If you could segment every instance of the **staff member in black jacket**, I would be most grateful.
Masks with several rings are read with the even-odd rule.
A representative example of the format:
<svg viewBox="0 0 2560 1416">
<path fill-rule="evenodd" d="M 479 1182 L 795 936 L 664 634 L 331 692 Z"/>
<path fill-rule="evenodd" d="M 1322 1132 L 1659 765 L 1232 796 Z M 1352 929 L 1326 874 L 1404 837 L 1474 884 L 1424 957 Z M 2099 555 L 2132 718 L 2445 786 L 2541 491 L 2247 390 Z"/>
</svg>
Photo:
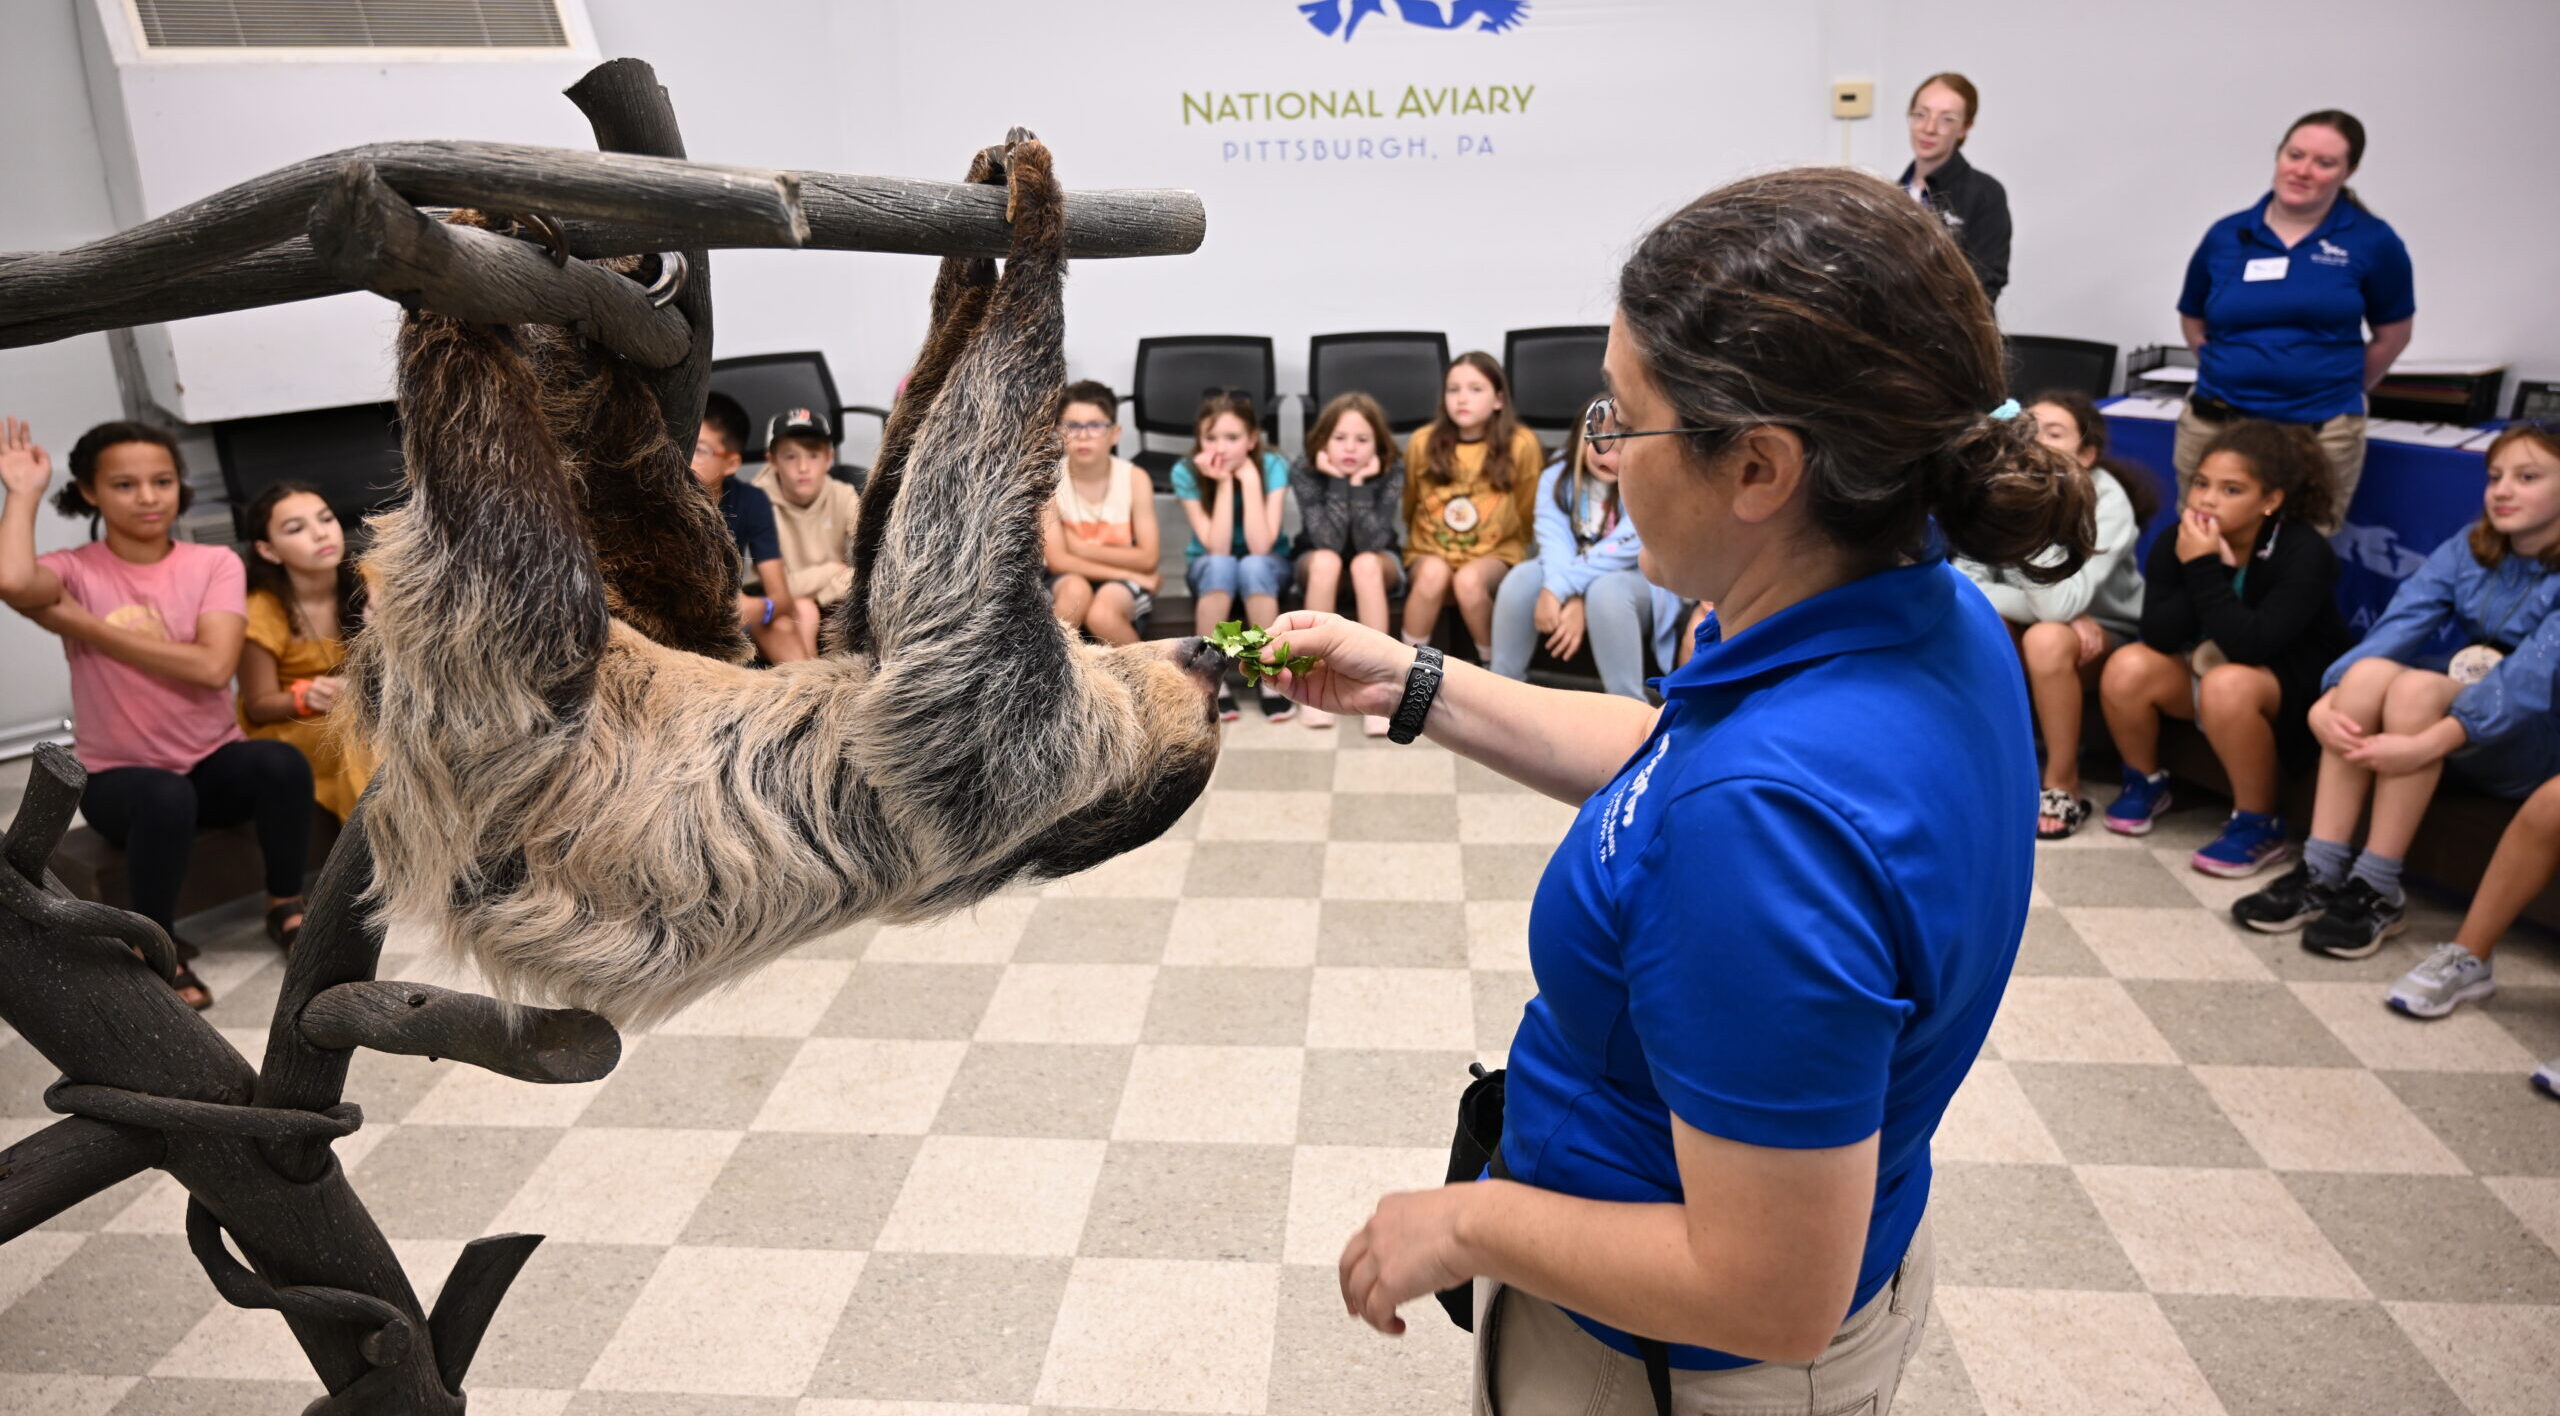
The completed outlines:
<svg viewBox="0 0 2560 1416">
<path fill-rule="evenodd" d="M 2005 190 L 1998 180 L 1972 167 L 1960 152 L 1978 113 L 1979 95 L 1973 83 L 1959 73 L 1945 72 L 1930 76 L 1916 88 L 1907 112 L 1913 159 L 1897 181 L 1947 226 L 1986 292 L 1995 302 L 2007 283 L 2012 230 Z"/>
</svg>

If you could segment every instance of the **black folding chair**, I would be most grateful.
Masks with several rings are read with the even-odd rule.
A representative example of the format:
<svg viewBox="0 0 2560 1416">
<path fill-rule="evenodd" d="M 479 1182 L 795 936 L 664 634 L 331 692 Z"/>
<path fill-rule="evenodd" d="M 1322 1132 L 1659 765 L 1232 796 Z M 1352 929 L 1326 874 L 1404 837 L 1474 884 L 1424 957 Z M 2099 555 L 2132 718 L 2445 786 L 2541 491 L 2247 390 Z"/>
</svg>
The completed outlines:
<svg viewBox="0 0 2560 1416">
<path fill-rule="evenodd" d="M 1431 421 L 1437 415 L 1450 354 L 1446 334 L 1434 332 L 1362 332 L 1319 335 L 1310 338 L 1308 357 L 1308 390 L 1302 411 L 1302 434 L 1310 429 L 1318 411 L 1335 397 L 1352 391 L 1365 392 L 1381 402 L 1392 432 L 1403 435 Z"/>
<path fill-rule="evenodd" d="M 318 489 L 345 527 L 351 549 L 364 546 L 366 518 L 396 503 L 403 494 L 403 465 L 394 404 L 380 403 L 239 419 L 214 425 L 214 439 L 237 536 L 244 543 L 262 534 L 264 528 L 246 525 L 247 510 L 259 495 L 281 481 L 303 482 Z"/>
<path fill-rule="evenodd" d="M 1560 326 L 1508 331 L 1505 338 L 1504 364 L 1511 388 L 1511 405 L 1517 420 L 1542 434 L 1567 432 L 1578 423 L 1588 402 L 1603 390 L 1602 367 L 1608 333 L 1607 326 Z"/>
<path fill-rule="evenodd" d="M 2114 390 L 2118 351 L 2115 345 L 2075 339 L 2028 335 L 2006 336 L 2009 396 L 2023 400 L 2045 390 L 2075 390 L 2099 400 Z"/>
<path fill-rule="evenodd" d="M 1170 489 L 1169 471 L 1185 455 L 1147 448 L 1147 435 L 1184 438 L 1186 450 L 1196 431 L 1193 421 L 1202 399 L 1213 392 L 1234 391 L 1249 396 L 1258 412 L 1267 444 L 1276 448 L 1279 438 L 1274 345 L 1268 336 L 1198 335 L 1145 338 L 1138 343 L 1130 403 L 1140 447 L 1131 460 L 1147 471 L 1157 489 Z"/>
<path fill-rule="evenodd" d="M 714 360 L 711 371 L 711 388 L 738 401 L 749 418 L 748 446 L 740 451 L 750 463 L 764 459 L 766 429 L 772 417 L 793 407 L 824 411 L 834 426 L 840 460 L 830 474 L 859 488 L 868 468 L 840 461 L 846 437 L 845 415 L 862 415 L 878 420 L 884 430 L 889 411 L 873 405 L 842 405 L 825 355 L 817 350 L 745 356 Z"/>
</svg>

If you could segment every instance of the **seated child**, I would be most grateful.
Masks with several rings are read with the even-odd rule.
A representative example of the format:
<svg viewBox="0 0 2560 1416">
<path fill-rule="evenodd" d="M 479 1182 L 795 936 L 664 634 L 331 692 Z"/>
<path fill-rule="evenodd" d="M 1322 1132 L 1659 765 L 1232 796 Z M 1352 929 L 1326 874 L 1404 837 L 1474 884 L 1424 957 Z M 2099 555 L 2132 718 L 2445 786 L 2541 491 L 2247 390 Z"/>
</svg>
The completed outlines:
<svg viewBox="0 0 2560 1416">
<path fill-rule="evenodd" d="M 853 486 L 832 476 L 836 452 L 832 431 L 823 413 L 796 407 L 776 415 L 768 424 L 765 466 L 752 482 L 771 502 L 788 585 L 804 629 L 804 647 L 813 657 L 817 646 L 817 628 L 825 610 L 844 600 L 854 580 L 849 561 L 861 495 Z"/>
<path fill-rule="evenodd" d="M 336 513 L 314 487 L 285 481 L 267 489 L 248 508 L 253 537 L 247 562 L 246 635 L 238 670 L 238 714 L 247 737 L 287 742 L 311 764 L 316 803 L 344 821 L 380 760 L 368 744 L 349 740 L 328 717 L 347 689 L 339 672 L 346 656 L 346 638 L 360 628 L 365 610 L 366 582 L 346 552 Z"/>
<path fill-rule="evenodd" d="M 1536 554 L 1505 575 L 1497 589 L 1493 619 L 1493 671 L 1523 681 L 1540 638 L 1558 660 L 1573 659 L 1587 639 L 1606 692 L 1646 701 L 1645 666 L 1648 646 L 1665 673 L 1675 665 L 1677 636 L 1687 610 L 1678 597 L 1648 582 L 1636 565 L 1642 548 L 1636 528 L 1620 507 L 1617 472 L 1621 444 L 1597 445 L 1587 442 L 1578 420 L 1559 457 L 1541 473 L 1535 506 Z"/>
<path fill-rule="evenodd" d="M 2210 442 L 2186 485 L 2178 525 L 2156 540 L 2147 559 L 2139 641 L 2114 653 L 2101 673 L 2101 706 L 2124 764 L 2124 789 L 2106 811 L 2105 826 L 2121 834 L 2146 834 L 2169 803 L 2167 773 L 2159 768 L 2158 739 L 2162 714 L 2198 722 L 2230 780 L 2236 809 L 2217 837 L 2192 857 L 2194 869 L 2237 878 L 2289 859 L 2293 851 L 2277 815 L 2280 757 L 2307 764 L 2316 749 L 2305 720 L 2323 671 L 2352 639 L 2335 603 L 2337 560 L 2318 526 L 2330 520 L 2335 492 L 2331 465 L 2308 428 L 2242 419 L 2225 425 Z"/>
<path fill-rule="evenodd" d="M 1481 664 L 1491 665 L 1495 589 L 1507 571 L 1529 556 L 1532 520 L 1525 495 L 1544 459 L 1536 436 L 1513 419 L 1502 367 L 1489 353 L 1469 352 L 1458 357 L 1444 374 L 1444 396 L 1434 421 L 1415 432 L 1406 450 L 1405 559 L 1411 580 L 1404 607 L 1403 638 L 1412 645 L 1426 643 L 1454 593 Z"/>
<path fill-rule="evenodd" d="M 2097 548 L 2076 574 L 2043 587 L 2013 572 L 1996 573 L 1958 556 L 1952 563 L 1982 589 L 2015 637 L 2045 754 L 2037 831 L 2039 840 L 2057 840 L 2074 834 L 2092 813 L 2092 804 L 2079 794 L 2079 745 L 2086 691 L 2096 686 L 2106 658 L 2137 634 L 2144 589 L 2135 543 L 2157 504 L 2149 478 L 2138 469 L 2113 464 L 2105 457 L 2106 426 L 2092 400 L 2075 390 L 2038 393 L 2027 407 L 2040 441 L 2071 458 L 2095 489 Z"/>
<path fill-rule="evenodd" d="M 1210 394 L 1196 410 L 1194 450 L 1172 468 L 1171 483 L 1192 527 L 1185 578 L 1195 598 L 1195 632 L 1205 635 L 1232 617 L 1238 593 L 1244 598 L 1242 617 L 1265 626 L 1278 617 L 1278 600 L 1292 577 L 1288 538 L 1282 530 L 1289 485 L 1289 462 L 1263 447 L 1257 409 L 1249 395 L 1227 392 Z M 1268 721 L 1281 722 L 1297 714 L 1298 705 L 1265 679 L 1260 686 L 1260 705 Z M 1231 691 L 1222 685 L 1218 708 L 1223 721 L 1238 717 Z"/>
<path fill-rule="evenodd" d="M 771 500 L 765 492 L 734 477 L 742 462 L 749 428 L 743 407 L 730 397 L 716 392 L 708 396 L 691 464 L 694 477 L 716 500 L 760 593 L 742 592 L 738 599 L 740 622 L 768 663 L 779 664 L 813 657 L 817 616 L 809 613 L 805 622 L 789 586 Z"/>
<path fill-rule="evenodd" d="M 2560 869 L 2560 777 L 2534 789 L 2505 829 L 2454 940 L 2436 945 L 2423 960 L 2387 991 L 2386 1006 L 2408 1017 L 2430 1020 L 2447 1016 L 2463 1003 L 2485 1000 L 2497 991 L 2489 960 L 2496 944 Z M 2544 1095 L 2560 1098 L 2560 1056 L 2541 1064 L 2529 1079 Z"/>
<path fill-rule="evenodd" d="M 170 527 L 191 501 L 172 434 L 147 424 L 115 421 L 89 429 L 68 454 L 71 478 L 54 500 L 62 515 L 100 520 L 104 538 L 67 550 L 35 553 L 35 514 L 52 475 L 50 459 L 18 419 L 0 423 L 0 600 L 63 640 L 70 671 L 76 755 L 89 772 L 79 808 L 87 822 L 124 852 L 133 907 L 168 933 L 182 960 L 173 985 L 191 1007 L 210 1007 L 213 995 L 187 963 L 198 951 L 175 931 L 175 913 L 197 830 L 253 820 L 264 861 L 269 936 L 289 948 L 301 925 L 313 792 L 310 764 L 284 742 L 244 740 L 230 698 L 246 626 L 243 561 L 226 549 L 173 540 Z"/>
<path fill-rule="evenodd" d="M 1355 392 L 1338 395 L 1324 406 L 1307 434 L 1306 452 L 1291 469 L 1290 485 L 1301 516 L 1298 568 L 1308 610 L 1333 613 L 1346 569 L 1351 579 L 1358 622 L 1385 633 L 1388 626 L 1388 601 L 1404 578 L 1398 548 L 1404 477 L 1400 454 L 1382 406 L 1368 394 Z M 1333 715 L 1312 707 L 1302 707 L 1301 716 L 1310 728 L 1331 727 Z M 1388 718 L 1370 714 L 1364 721 L 1370 736 L 1384 736 L 1391 726 Z"/>
<path fill-rule="evenodd" d="M 2445 771 L 2486 794 L 2520 800 L 2560 772 L 2560 718 L 2554 717 L 2554 674 L 2560 672 L 2560 442 L 2560 425 L 2518 423 L 2504 430 L 2490 446 L 2483 518 L 2442 544 L 2402 586 L 2362 640 L 2328 667 L 2307 724 L 2322 749 L 2311 832 L 2299 864 L 2275 883 L 2232 904 L 2234 918 L 2266 933 L 2304 927 L 2303 948 L 2345 960 L 2369 956 L 2403 926 L 2402 859 Z M 2372 818 L 2361 853 L 2351 844 L 2369 792 Z"/>
<path fill-rule="evenodd" d="M 1106 384 L 1084 379 L 1067 387 L 1060 417 L 1064 448 L 1057 494 L 1043 516 L 1044 553 L 1054 612 L 1063 623 L 1111 646 L 1138 643 L 1159 585 L 1159 534 L 1151 482 L 1143 471 L 1115 454 L 1120 428 L 1116 421 L 1117 396 Z"/>
</svg>

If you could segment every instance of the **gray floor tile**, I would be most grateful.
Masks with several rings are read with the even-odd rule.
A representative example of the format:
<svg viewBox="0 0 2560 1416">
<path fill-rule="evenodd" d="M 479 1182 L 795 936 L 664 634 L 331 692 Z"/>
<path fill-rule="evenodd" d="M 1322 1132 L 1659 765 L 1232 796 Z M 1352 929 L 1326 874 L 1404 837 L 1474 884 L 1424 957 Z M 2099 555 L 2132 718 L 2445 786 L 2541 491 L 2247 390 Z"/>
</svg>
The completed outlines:
<svg viewBox="0 0 2560 1416">
<path fill-rule="evenodd" d="M 2195 896 L 2146 851 L 2090 848 L 2048 851 L 2039 856 L 2036 883 L 2057 906 L 2195 907 Z"/>
<path fill-rule="evenodd" d="M 159 1172 L 147 1170 L 117 1183 L 55 1214 L 37 1226 L 39 1230 L 53 1233 L 84 1234 L 97 1232 L 151 1188 L 159 1178 Z"/>
<path fill-rule="evenodd" d="M 1157 975 L 1141 1037 L 1145 1043 L 1182 1044 L 1300 1046 L 1306 1039 L 1312 968 L 1214 967 L 1175 966 L 1162 969 Z"/>
<path fill-rule="evenodd" d="M 412 1107 L 462 1063 L 383 1053 L 360 1048 L 351 1053 L 343 1097 L 361 1107 L 369 1124 L 401 1122 Z"/>
<path fill-rule="evenodd" d="M 1532 900 L 1554 849 L 1542 845 L 1471 844 L 1462 846 L 1466 898 L 1471 901 Z"/>
<path fill-rule="evenodd" d="M 1329 752 L 1294 750 L 1254 750 L 1229 748 L 1221 753 L 1212 781 L 1212 790 L 1247 791 L 1329 791 L 1333 785 L 1336 758 Z"/>
<path fill-rule="evenodd" d="M 1420 1303 L 1405 1310 L 1408 1330 L 1401 1338 L 1387 1338 L 1345 1315 L 1335 1273 L 1330 1267 L 1296 1266 L 1282 1270 L 1266 1408 L 1271 1416 L 1455 1416 L 1469 1409 L 1472 1340 L 1449 1323 L 1434 1303 Z"/>
<path fill-rule="evenodd" d="M 1937 1244 L 1939 1285 L 2120 1291 L 2139 1290 L 2141 1281 L 2077 1179 L 2065 1167 L 1952 1163 L 1938 1167 L 1929 1210 Z"/>
<path fill-rule="evenodd" d="M 51 1119 L 54 1115 L 42 1100 L 44 1093 L 63 1073 L 23 1038 L 13 1037 L 0 1045 L 0 1116 Z"/>
<path fill-rule="evenodd" d="M 625 1057 L 579 1117 L 580 1125 L 737 1130 L 746 1128 L 801 1046 L 794 1038 L 658 1035 Z"/>
<path fill-rule="evenodd" d="M 1154 964 L 1163 960 L 1173 920 L 1175 901 L 1161 900 L 1052 898 L 1041 900 L 1035 908 L 1013 957 L 1019 962 Z"/>
<path fill-rule="evenodd" d="M 871 1256 L 805 1392 L 809 1397 L 1026 1404 L 1034 1393 L 1072 1263 L 1068 1259 L 884 1253 Z"/>
<path fill-rule="evenodd" d="M 1391 967 L 1466 967 L 1468 960 L 1468 939 L 1464 905 L 1455 902 L 1327 900 L 1319 908 L 1317 963 L 1325 965 Z M 1365 800 L 1390 799 L 1379 795 Z"/>
<path fill-rule="evenodd" d="M 969 1049 L 931 1126 L 934 1134 L 1021 1137 L 1108 1138 L 1134 1049 L 1124 1045 L 1016 1044 L 979 1043 Z"/>
<path fill-rule="evenodd" d="M 2135 979 L 2122 984 L 2187 1065 L 2356 1067 L 2357 1059 L 2283 984 L 2274 982 Z"/>
<path fill-rule="evenodd" d="M 506 1295 L 472 1366 L 470 1386 L 576 1389 L 630 1309 L 665 1250 L 653 1245 L 600 1245 L 548 1241 L 538 1248 Z"/>
<path fill-rule="evenodd" d="M 1984 1409 L 1944 1320 L 1933 1313 L 1925 1328 L 1920 1345 L 1905 1366 L 1892 1409 L 1896 1416 L 1984 1416 Z"/>
<path fill-rule="evenodd" d="M 1413 842 L 1454 842 L 1459 838 L 1455 796 L 1436 794 L 1369 793 L 1335 795 L 1327 838 L 1334 841 Z"/>
<path fill-rule="evenodd" d="M 2156 1299 L 2230 1416 L 2324 1416 L 2357 1411 L 2388 1412 L 2395 1416 L 2464 1416 L 2465 1407 L 2377 1302 L 2163 1294 Z"/>
<path fill-rule="evenodd" d="M 1481 792 L 1535 794 L 1533 789 L 1469 759 L 1460 756 L 1455 763 L 1456 790 L 1461 793 L 1477 793 Z"/>
<path fill-rule="evenodd" d="M 685 1395 L 665 1393 L 606 1392 L 589 1390 L 576 1393 L 564 1409 L 563 1416 L 792 1416 L 799 1402 L 793 1398 Z"/>
<path fill-rule="evenodd" d="M 2519 1304 L 2560 1304 L 2560 1256 L 2553 1255 L 2479 1180 L 2468 1177 L 2287 1173 L 2282 1181 L 2378 1299 L 2436 1302 Z"/>
<path fill-rule="evenodd" d="M 865 920 L 845 927 L 835 932 L 796 947 L 789 957 L 805 959 L 838 960 L 860 960 L 880 927 L 879 921 Z"/>
<path fill-rule="evenodd" d="M 557 1128 L 418 1126 L 395 1130 L 365 1158 L 358 1183 L 359 1192 L 386 1235 L 393 1238 L 471 1239 L 481 1235 L 565 1133 Z"/>
<path fill-rule="evenodd" d="M 1290 1147 L 1121 1141 L 1112 1143 L 1104 1161 L 1078 1252 L 1093 1257 L 1262 1262 L 1277 1263 L 1281 1256 L 1291 1179 Z"/>
<path fill-rule="evenodd" d="M 2504 985 L 2482 1008 L 2536 1057 L 2546 1059 L 2560 1056 L 2560 987 Z"/>
<path fill-rule="evenodd" d="M 325 1387 L 315 1379 L 307 1383 L 146 1377 L 135 1384 L 111 1410 L 111 1416 L 273 1416 L 300 1411 L 314 1399 L 325 1394 Z"/>
<path fill-rule="evenodd" d="M 2069 1162 L 2076 1164 L 2181 1166 L 2219 1168 L 2261 1168 L 2259 1157 L 2186 1067 L 2142 1064 L 2013 1062 L 2006 1064 Z"/>
<path fill-rule="evenodd" d="M 0 1315 L 0 1372 L 134 1375 L 145 1373 L 220 1301 L 180 1236 L 100 1234 L 89 1236 L 26 1295 Z"/>
<path fill-rule="evenodd" d="M 920 1137 L 751 1132 L 745 1136 L 691 1216 L 680 1242 L 690 1245 L 867 1250 L 876 1239 L 922 1142 Z"/>
<path fill-rule="evenodd" d="M 1003 964 L 959 965 L 890 962 L 858 963 L 846 986 L 842 988 L 816 1026 L 814 1035 L 926 1040 L 965 1040 L 973 1035 L 1005 970 Z"/>
<path fill-rule="evenodd" d="M 1315 898 L 1321 893 L 1325 845 L 1317 842 L 1258 842 L 1204 841 L 1194 844 L 1182 891 L 1186 898 Z M 1332 759 L 1324 757 L 1328 769 Z"/>
<path fill-rule="evenodd" d="M 1300 1144 L 1385 1146 L 1448 1146 L 1453 1132 L 1458 1098 L 1469 1080 L 1467 1054 L 1420 1051 L 1366 1051 L 1322 1049 L 1308 1052 L 1303 1075 L 1298 1139 Z"/>
<path fill-rule="evenodd" d="M 2103 976 L 2108 972 L 2095 953 L 2088 948 L 2058 908 L 2030 908 L 2013 973 L 2018 976 Z"/>
<path fill-rule="evenodd" d="M 2476 1175 L 2560 1176 L 2560 1104 L 2533 1087 L 2526 1076 L 2500 1073 L 2390 1072 L 2376 1073 Z"/>
</svg>

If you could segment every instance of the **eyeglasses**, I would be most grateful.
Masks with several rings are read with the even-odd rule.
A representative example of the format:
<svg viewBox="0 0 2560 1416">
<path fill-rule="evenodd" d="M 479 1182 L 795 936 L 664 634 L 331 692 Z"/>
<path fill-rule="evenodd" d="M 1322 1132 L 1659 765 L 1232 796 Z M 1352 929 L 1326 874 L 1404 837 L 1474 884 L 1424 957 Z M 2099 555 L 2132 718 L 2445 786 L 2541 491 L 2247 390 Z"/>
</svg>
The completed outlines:
<svg viewBox="0 0 2560 1416">
<path fill-rule="evenodd" d="M 1700 428 L 1677 428 L 1653 430 L 1628 430 L 1617 426 L 1617 412 L 1614 396 L 1604 396 L 1593 403 L 1586 412 L 1583 425 L 1585 443 L 1596 450 L 1605 450 L 1622 438 L 1684 434 L 1711 434 L 1721 430 Z"/>
<path fill-rule="evenodd" d="M 1964 125 L 1961 113 L 1939 113 L 1935 114 L 1914 110 L 1907 114 L 1907 119 L 1912 127 L 1940 131 L 1956 131 Z"/>
<path fill-rule="evenodd" d="M 1074 421 L 1060 423 L 1061 432 L 1069 436 L 1091 436 L 1108 432 L 1113 425 L 1109 422 L 1093 421 Z"/>
</svg>

